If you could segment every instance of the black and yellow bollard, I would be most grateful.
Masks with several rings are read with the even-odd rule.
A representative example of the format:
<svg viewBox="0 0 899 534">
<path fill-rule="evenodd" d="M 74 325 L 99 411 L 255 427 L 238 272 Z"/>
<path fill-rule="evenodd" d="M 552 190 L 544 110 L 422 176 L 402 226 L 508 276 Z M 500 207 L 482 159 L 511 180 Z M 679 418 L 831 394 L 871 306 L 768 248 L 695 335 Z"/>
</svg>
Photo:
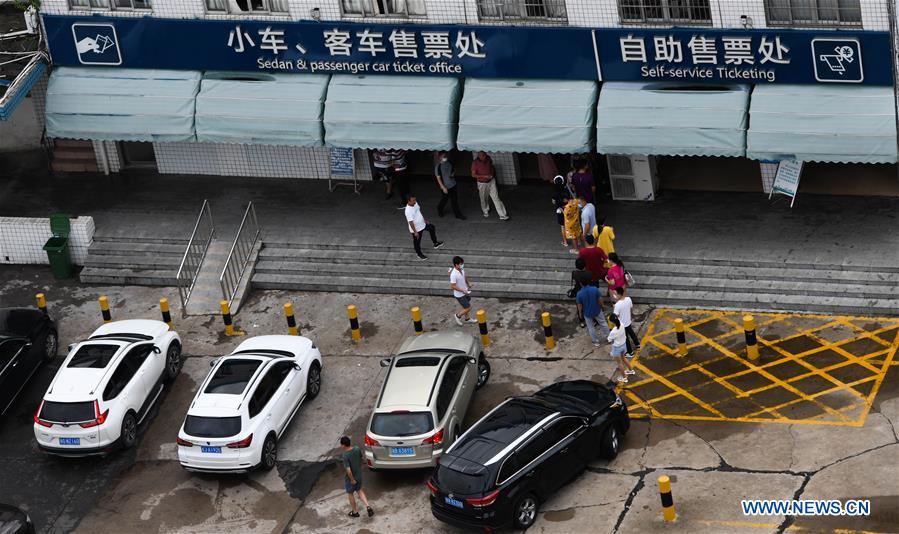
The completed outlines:
<svg viewBox="0 0 899 534">
<path fill-rule="evenodd" d="M 666 522 L 675 521 L 677 516 L 674 505 L 671 489 L 670 478 L 666 475 L 661 475 L 658 479 L 659 491 L 660 491 L 662 507 L 663 517 Z"/>
<path fill-rule="evenodd" d="M 220 303 L 221 312 L 225 328 L 225 335 L 230 336 L 243 336 L 245 333 L 235 329 L 230 311 L 230 306 L 227 300 L 222 300 Z"/>
<path fill-rule="evenodd" d="M 37 306 L 39 310 L 45 314 L 48 314 L 46 303 L 45 295 L 42 293 L 38 293 L 36 296 Z"/>
<path fill-rule="evenodd" d="M 165 322 L 171 330 L 173 328 L 173 324 L 170 311 L 169 304 L 167 298 L 160 298 L 159 305 L 163 322 Z"/>
<path fill-rule="evenodd" d="M 288 331 L 289 335 L 294 336 L 299 336 L 299 331 L 296 322 L 292 302 L 286 302 L 283 307 L 288 327 Z"/>
<path fill-rule="evenodd" d="M 356 305 L 349 305 L 347 308 L 347 312 L 349 320 L 350 326 L 351 336 L 353 341 L 357 341 L 361 340 L 361 332 L 358 319 L 357 310 Z"/>
<path fill-rule="evenodd" d="M 420 336 L 423 332 L 423 326 L 421 318 L 421 311 L 418 306 L 411 308 L 411 314 L 416 336 Z"/>
<path fill-rule="evenodd" d="M 488 331 L 486 315 L 486 310 L 481 309 L 476 312 L 477 321 L 479 325 L 479 329 L 482 346 L 490 346 L 490 341 Z"/>
<path fill-rule="evenodd" d="M 683 319 L 678 318 L 674 320 L 675 326 L 676 336 L 678 347 L 678 352 L 679 356 L 687 356 L 687 347 L 685 333 L 685 327 Z"/>
<path fill-rule="evenodd" d="M 743 318 L 745 338 L 747 347 L 747 355 L 750 360 L 757 360 L 759 357 L 759 351 L 757 342 L 756 325 L 753 315 L 746 314 Z"/>
<path fill-rule="evenodd" d="M 110 312 L 109 307 L 108 299 L 105 295 L 98 298 L 99 304 L 104 324 L 112 321 Z"/>
<path fill-rule="evenodd" d="M 541 315 L 543 328 L 545 337 L 545 345 L 547 350 L 551 350 L 555 347 L 555 343 L 552 330 L 551 320 L 551 316 L 549 312 L 543 312 Z"/>
</svg>

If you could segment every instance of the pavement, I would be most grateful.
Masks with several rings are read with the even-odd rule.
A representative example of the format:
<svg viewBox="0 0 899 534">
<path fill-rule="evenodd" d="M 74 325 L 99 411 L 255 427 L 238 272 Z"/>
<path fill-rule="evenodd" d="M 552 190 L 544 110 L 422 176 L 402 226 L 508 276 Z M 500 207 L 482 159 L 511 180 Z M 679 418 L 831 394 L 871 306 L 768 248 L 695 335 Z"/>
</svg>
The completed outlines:
<svg viewBox="0 0 899 534">
<path fill-rule="evenodd" d="M 421 305 L 425 329 L 454 329 L 452 298 L 393 295 L 257 291 L 247 299 L 236 322 L 249 335 L 287 333 L 281 305 L 293 301 L 301 333 L 314 339 L 324 355 L 323 388 L 319 397 L 303 406 L 282 439 L 277 470 L 243 476 L 197 476 L 180 469 L 173 440 L 197 385 L 208 371 L 211 359 L 232 349 L 243 339 L 224 336 L 219 317 L 183 317 L 174 305 L 175 327 L 185 341 L 185 368 L 142 429 L 136 448 L 102 459 L 76 460 L 47 458 L 36 451 L 31 434 L 31 416 L 62 357 L 43 367 L 0 425 L 0 498 L 29 510 L 40 532 L 128 533 L 147 532 L 458 532 L 431 517 L 427 502 L 426 471 L 402 473 L 366 473 L 365 486 L 377 513 L 373 518 L 348 519 L 336 457 L 338 437 L 346 433 L 359 441 L 383 376 L 378 360 L 391 354 L 412 329 L 408 308 Z M 593 462 L 586 471 L 543 504 L 534 531 L 636 533 L 661 530 L 690 533 L 863 531 L 896 532 L 899 521 L 899 366 L 885 356 L 880 387 L 850 425 L 817 424 L 813 421 L 742 421 L 669 418 L 662 412 L 635 419 L 616 460 Z M 580 377 L 606 382 L 614 367 L 606 347 L 594 348 L 575 323 L 573 306 L 512 299 L 476 299 L 475 306 L 486 308 L 493 342 L 486 352 L 494 370 L 489 383 L 476 394 L 465 423 L 466 427 L 508 395 L 526 394 L 555 381 Z M 101 323 L 96 298 L 103 293 L 109 297 L 113 318 L 159 318 L 158 298 L 178 303 L 175 288 L 79 286 L 76 282 L 51 280 L 45 267 L 4 266 L 0 268 L 0 301 L 5 305 L 32 305 L 35 292 L 46 292 L 50 312 L 58 319 L 61 347 L 87 335 Z M 866 517 L 743 516 L 740 499 L 796 499 L 871 499 L 871 515 Z M 678 521 L 663 524 L 656 481 L 661 473 L 670 476 Z M 667 311 L 638 307 L 635 315 L 641 336 L 652 336 Z M 538 318 L 542 310 L 552 311 L 557 348 L 546 351 Z M 350 302 L 358 306 L 363 340 L 357 344 L 349 340 L 345 309 Z M 771 345 L 800 332 L 818 331 L 808 323 L 787 332 L 773 329 L 759 336 Z M 633 382 L 651 377 L 648 351 L 645 362 Z M 852 354 L 863 359 L 871 351 Z"/>
</svg>

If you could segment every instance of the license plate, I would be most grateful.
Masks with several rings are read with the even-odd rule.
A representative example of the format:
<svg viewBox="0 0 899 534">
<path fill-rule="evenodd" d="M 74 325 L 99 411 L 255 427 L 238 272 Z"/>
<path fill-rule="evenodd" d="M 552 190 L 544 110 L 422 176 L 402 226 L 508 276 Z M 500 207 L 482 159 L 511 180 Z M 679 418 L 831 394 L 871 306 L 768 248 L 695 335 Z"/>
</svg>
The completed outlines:
<svg viewBox="0 0 899 534">
<path fill-rule="evenodd" d="M 451 498 L 447 496 L 444 501 L 448 504 L 461 509 L 464 508 L 463 502 L 459 500 Z"/>
<path fill-rule="evenodd" d="M 62 445 L 80 445 L 80 438 L 59 438 L 59 444 Z"/>
<path fill-rule="evenodd" d="M 390 456 L 410 456 L 414 455 L 414 449 L 411 447 L 392 447 L 390 450 Z"/>
<path fill-rule="evenodd" d="M 221 447 L 214 447 L 202 446 L 201 448 L 201 452 L 204 453 L 216 453 L 220 454 L 222 451 Z"/>
</svg>

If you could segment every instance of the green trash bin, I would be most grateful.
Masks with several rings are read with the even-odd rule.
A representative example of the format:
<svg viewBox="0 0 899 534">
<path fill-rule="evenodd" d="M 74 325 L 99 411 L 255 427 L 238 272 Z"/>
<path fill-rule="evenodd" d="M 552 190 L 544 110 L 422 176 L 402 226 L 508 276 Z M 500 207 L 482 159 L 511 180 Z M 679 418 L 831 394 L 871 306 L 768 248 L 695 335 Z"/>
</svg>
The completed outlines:
<svg viewBox="0 0 899 534">
<path fill-rule="evenodd" d="M 60 279 L 64 279 L 71 278 L 74 272 L 74 267 L 72 263 L 68 243 L 70 231 L 70 219 L 68 215 L 60 214 L 55 214 L 50 216 L 50 224 L 52 237 L 44 245 L 43 250 L 46 251 L 52 272 L 55 278 Z"/>
</svg>

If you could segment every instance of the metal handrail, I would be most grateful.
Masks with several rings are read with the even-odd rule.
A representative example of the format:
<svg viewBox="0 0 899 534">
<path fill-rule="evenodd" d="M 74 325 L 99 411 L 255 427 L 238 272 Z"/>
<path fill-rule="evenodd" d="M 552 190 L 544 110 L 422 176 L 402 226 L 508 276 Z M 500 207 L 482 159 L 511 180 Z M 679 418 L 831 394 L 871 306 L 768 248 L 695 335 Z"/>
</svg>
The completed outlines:
<svg viewBox="0 0 899 534">
<path fill-rule="evenodd" d="M 204 201 L 192 232 L 176 276 L 183 314 L 186 309 L 186 304 L 195 285 L 200 269 L 214 237 L 215 228 L 208 200 Z"/>
<path fill-rule="evenodd" d="M 251 201 L 248 205 L 227 258 L 226 262 L 219 279 L 223 297 L 230 305 L 234 298 L 241 280 L 245 272 L 260 234 L 260 229 L 254 205 Z"/>
</svg>

